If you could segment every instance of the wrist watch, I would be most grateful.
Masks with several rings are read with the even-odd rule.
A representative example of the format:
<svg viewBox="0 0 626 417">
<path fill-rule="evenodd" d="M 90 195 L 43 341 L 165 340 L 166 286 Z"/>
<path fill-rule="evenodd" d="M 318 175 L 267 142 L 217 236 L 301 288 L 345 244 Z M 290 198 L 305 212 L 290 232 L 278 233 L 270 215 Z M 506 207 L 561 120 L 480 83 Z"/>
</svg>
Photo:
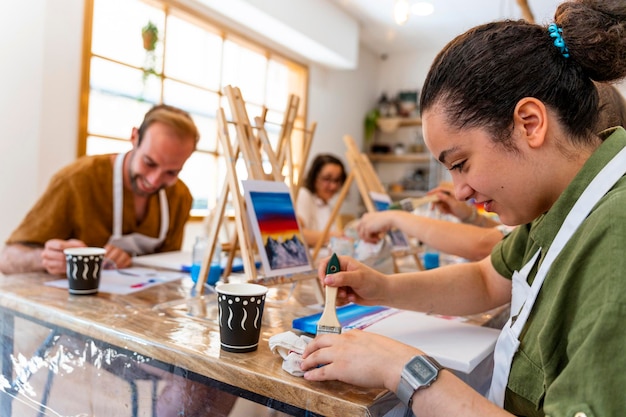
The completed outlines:
<svg viewBox="0 0 626 417">
<path fill-rule="evenodd" d="M 426 355 L 419 355 L 414 357 L 404 366 L 401 376 L 400 382 L 397 389 L 397 396 L 410 410 L 412 406 L 413 396 L 416 391 L 422 389 L 429 387 L 437 378 L 441 370 L 444 369 L 434 358 Z"/>
</svg>

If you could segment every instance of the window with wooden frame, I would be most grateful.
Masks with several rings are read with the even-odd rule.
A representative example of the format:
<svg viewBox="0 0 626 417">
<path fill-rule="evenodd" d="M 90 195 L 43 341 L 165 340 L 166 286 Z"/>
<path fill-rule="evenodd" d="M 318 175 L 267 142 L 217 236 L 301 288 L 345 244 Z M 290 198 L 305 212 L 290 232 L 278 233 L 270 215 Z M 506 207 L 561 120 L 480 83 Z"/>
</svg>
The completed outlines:
<svg viewBox="0 0 626 417">
<path fill-rule="evenodd" d="M 250 118 L 261 115 L 262 109 L 267 108 L 266 127 L 271 142 L 275 145 L 290 93 L 299 96 L 301 103 L 295 125 L 302 128 L 305 124 L 308 69 L 239 34 L 221 27 L 197 10 L 169 0 L 86 0 L 83 75 L 78 154 L 118 153 L 131 148 L 130 139 L 132 128 L 140 125 L 144 115 L 154 104 L 165 103 L 179 107 L 190 113 L 202 134 L 196 151 L 186 163 L 180 177 L 189 187 L 194 198 L 192 215 L 203 216 L 213 207 L 224 180 L 224 169 L 217 138 L 216 111 L 222 106 L 229 116 L 230 110 L 222 89 L 227 85 L 240 87 Z"/>
</svg>

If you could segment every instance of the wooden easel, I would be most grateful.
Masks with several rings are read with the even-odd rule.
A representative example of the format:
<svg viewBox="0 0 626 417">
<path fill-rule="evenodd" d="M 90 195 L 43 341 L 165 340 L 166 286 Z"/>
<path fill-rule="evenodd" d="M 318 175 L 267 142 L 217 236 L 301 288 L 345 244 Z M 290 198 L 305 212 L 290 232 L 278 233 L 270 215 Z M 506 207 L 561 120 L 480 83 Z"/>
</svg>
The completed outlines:
<svg viewBox="0 0 626 417">
<path fill-rule="evenodd" d="M 333 208 L 329 219 L 314 249 L 312 257 L 316 259 L 323 243 L 326 239 L 344 201 L 353 180 L 356 181 L 357 186 L 366 208 L 367 212 L 373 212 L 377 211 L 370 192 L 374 192 L 386 195 L 386 191 L 375 171 L 367 155 L 360 152 L 353 138 L 346 134 L 343 139 L 347 149 L 346 154 L 347 161 L 350 168 L 350 172 Z M 411 256 L 414 260 L 418 269 L 423 270 L 423 265 L 419 257 L 417 248 L 408 248 L 401 250 L 394 250 L 392 254 L 394 258 L 394 271 L 399 273 L 399 268 L 397 264 L 397 260 L 404 257 Z"/>
<path fill-rule="evenodd" d="M 356 183 L 366 208 L 368 212 L 373 212 L 377 211 L 371 196 L 369 192 L 374 192 L 382 194 L 388 194 L 374 169 L 367 155 L 360 152 L 353 138 L 346 134 L 343 139 L 347 149 L 346 156 L 351 172 L 354 172 Z"/>
<path fill-rule="evenodd" d="M 299 105 L 299 97 L 292 94 L 288 99 L 287 108 L 285 112 L 283 121 L 279 135 L 276 151 L 278 158 L 279 165 L 284 168 L 286 164 L 287 177 L 290 179 L 288 184 L 292 192 L 292 196 L 295 200 L 295 196 L 293 193 L 293 185 L 294 169 L 292 149 L 292 141 L 291 141 L 295 120 L 297 116 L 297 112 Z"/>
<path fill-rule="evenodd" d="M 318 300 L 321 296 L 321 287 L 317 279 L 317 273 L 313 270 L 309 273 L 275 277 L 260 277 L 255 266 L 255 245 L 248 222 L 244 199 L 240 191 L 239 181 L 235 167 L 236 162 L 240 152 L 245 160 L 249 179 L 283 181 L 279 165 L 262 126 L 259 129 L 258 137 L 253 134 L 253 129 L 249 122 L 244 101 L 238 88 L 227 86 L 224 90 L 229 102 L 236 132 L 236 141 L 231 140 L 228 125 L 223 108 L 219 109 L 217 116 L 218 128 L 218 135 L 226 160 L 226 179 L 209 226 L 209 243 L 205 252 L 198 280 L 195 287 L 198 294 L 202 294 L 210 266 L 211 261 L 219 236 L 219 231 L 223 223 L 226 204 L 230 195 L 235 214 L 235 227 L 236 231 L 231 238 L 229 255 L 224 273 L 226 282 L 232 269 L 232 264 L 237 248 L 239 248 L 248 282 L 254 282 L 266 285 L 272 285 L 314 278 L 317 283 Z M 272 167 L 270 174 L 265 173 L 262 167 L 261 150 L 265 151 Z"/>
<path fill-rule="evenodd" d="M 299 104 L 299 97 L 292 94 L 289 97 L 277 141 L 275 152 L 278 168 L 289 188 L 293 201 L 297 200 L 298 192 L 304 181 L 304 174 L 306 170 L 306 165 L 317 124 L 313 121 L 308 129 L 295 127 L 295 121 Z M 266 123 L 265 116 L 267 109 L 264 109 L 263 115 L 255 118 L 256 127 L 259 135 L 268 135 L 263 125 Z M 295 131 L 302 135 L 300 146 L 297 152 L 295 148 L 296 144 L 294 138 Z M 295 168 L 294 155 L 297 153 L 300 157 L 301 163 L 298 170 Z"/>
<path fill-rule="evenodd" d="M 292 197 L 295 202 L 297 199 L 299 190 L 302 188 L 305 180 L 305 175 L 307 168 L 308 157 L 310 153 L 310 150 L 317 123 L 313 121 L 308 129 L 302 129 L 302 142 L 300 151 L 301 159 L 300 167 L 296 178 L 294 170 L 289 171 L 290 187 L 292 191 Z M 290 146 L 290 150 L 294 149 L 293 148 L 293 140 Z M 290 151 L 290 155 L 293 153 Z"/>
</svg>

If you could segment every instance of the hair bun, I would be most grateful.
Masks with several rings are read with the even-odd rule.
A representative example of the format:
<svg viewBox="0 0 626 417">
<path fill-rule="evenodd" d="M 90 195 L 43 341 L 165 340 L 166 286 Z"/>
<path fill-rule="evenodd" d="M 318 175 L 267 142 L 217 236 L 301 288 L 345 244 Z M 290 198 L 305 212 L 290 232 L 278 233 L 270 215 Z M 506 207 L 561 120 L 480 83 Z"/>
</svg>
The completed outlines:
<svg viewBox="0 0 626 417">
<path fill-rule="evenodd" d="M 626 3 L 622 0 L 580 0 L 560 3 L 555 14 L 555 23 L 562 28 L 562 36 L 568 48 L 570 55 L 590 78 L 596 81 L 616 81 L 626 76 Z"/>
</svg>

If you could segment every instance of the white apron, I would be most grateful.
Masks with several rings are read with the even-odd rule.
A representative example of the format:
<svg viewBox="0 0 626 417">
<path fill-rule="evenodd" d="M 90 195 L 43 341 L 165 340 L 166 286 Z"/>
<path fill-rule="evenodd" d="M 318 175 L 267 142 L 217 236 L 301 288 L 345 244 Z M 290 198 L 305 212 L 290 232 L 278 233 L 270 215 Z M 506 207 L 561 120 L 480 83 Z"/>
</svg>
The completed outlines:
<svg viewBox="0 0 626 417">
<path fill-rule="evenodd" d="M 121 249 L 133 256 L 154 253 L 156 249 L 163 243 L 167 234 L 169 223 L 169 207 L 165 190 L 161 189 L 159 192 L 160 210 L 161 214 L 160 225 L 160 230 L 158 238 L 147 236 L 136 232 L 122 236 L 123 208 L 123 164 L 126 153 L 117 154 L 114 167 L 113 194 L 113 233 L 108 243 Z"/>
<path fill-rule="evenodd" d="M 504 397 L 513 358 L 520 344 L 519 337 L 527 321 L 545 278 L 552 264 L 563 248 L 597 203 L 614 185 L 626 172 L 626 148 L 624 148 L 601 170 L 586 188 L 568 214 L 544 258 L 533 281 L 532 286 L 528 286 L 528 276 L 539 256 L 541 249 L 537 251 L 530 261 L 519 271 L 515 271 L 512 278 L 511 316 L 501 331 L 496 344 L 494 354 L 494 369 L 490 391 L 488 395 L 488 399 L 500 407 L 504 407 Z"/>
</svg>

